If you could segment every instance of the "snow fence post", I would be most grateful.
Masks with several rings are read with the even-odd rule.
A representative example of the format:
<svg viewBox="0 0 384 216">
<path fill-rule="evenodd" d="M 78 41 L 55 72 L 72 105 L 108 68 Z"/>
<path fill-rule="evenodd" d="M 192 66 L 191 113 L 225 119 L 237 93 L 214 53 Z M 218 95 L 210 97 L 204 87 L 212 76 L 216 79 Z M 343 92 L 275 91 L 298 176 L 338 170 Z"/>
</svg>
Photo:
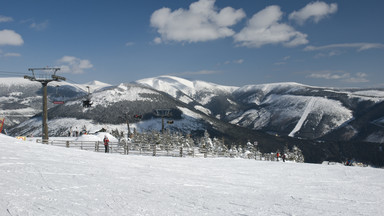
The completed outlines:
<svg viewBox="0 0 384 216">
<path fill-rule="evenodd" d="M 153 144 L 153 156 L 156 156 L 156 144 L 157 143 Z"/>
<path fill-rule="evenodd" d="M 99 152 L 99 142 L 101 141 L 97 141 L 96 143 L 95 141 L 95 151 L 98 152 Z"/>
<path fill-rule="evenodd" d="M 69 141 L 66 141 L 66 147 L 69 148 L 70 146 Z"/>
<path fill-rule="evenodd" d="M 128 142 L 124 143 L 124 154 L 128 155 L 128 143 L 126 143 Z"/>
</svg>

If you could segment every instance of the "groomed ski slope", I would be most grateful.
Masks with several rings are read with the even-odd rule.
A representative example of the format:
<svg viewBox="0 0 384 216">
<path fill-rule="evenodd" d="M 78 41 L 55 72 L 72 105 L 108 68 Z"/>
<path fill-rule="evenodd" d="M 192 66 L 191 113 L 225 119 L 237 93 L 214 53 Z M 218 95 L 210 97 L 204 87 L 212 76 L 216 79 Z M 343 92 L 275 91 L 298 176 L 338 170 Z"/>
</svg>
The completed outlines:
<svg viewBox="0 0 384 216">
<path fill-rule="evenodd" d="M 130 215 L 384 215 L 384 170 L 375 168 L 349 167 L 338 165 L 325 165 L 258 161 L 242 159 L 194 158 L 178 158 L 123 155 L 98 153 L 21 141 L 0 134 L 0 215 Z"/>
<path fill-rule="evenodd" d="M 301 128 L 303 124 L 307 118 L 309 114 L 312 110 L 314 106 L 315 102 L 315 99 L 313 98 L 311 98 L 304 111 L 304 112 L 298 122 L 295 127 L 288 136 L 293 137 L 294 137 L 295 133 L 299 131 Z"/>
</svg>

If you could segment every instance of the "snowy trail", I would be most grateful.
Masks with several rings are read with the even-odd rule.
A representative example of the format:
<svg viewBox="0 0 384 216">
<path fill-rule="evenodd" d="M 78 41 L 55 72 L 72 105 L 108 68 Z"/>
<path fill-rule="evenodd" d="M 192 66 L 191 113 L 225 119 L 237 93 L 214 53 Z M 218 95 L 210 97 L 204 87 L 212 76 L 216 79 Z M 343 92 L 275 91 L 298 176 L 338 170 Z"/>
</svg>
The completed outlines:
<svg viewBox="0 0 384 216">
<path fill-rule="evenodd" d="M 294 137 L 295 133 L 300 130 L 303 124 L 307 118 L 309 114 L 313 109 L 314 105 L 316 101 L 316 99 L 315 98 L 311 98 L 306 107 L 303 114 L 302 115 L 295 127 L 290 133 L 288 136 L 293 137 Z"/>
<path fill-rule="evenodd" d="M 0 215 L 136 215 L 384 215 L 382 204 L 384 200 L 384 170 L 371 168 L 349 167 L 338 165 L 330 166 L 326 165 L 271 162 L 240 159 L 208 158 L 178 158 L 122 155 L 98 153 L 20 141 L 0 135 L 0 189 L 1 193 L 0 206 Z"/>
</svg>

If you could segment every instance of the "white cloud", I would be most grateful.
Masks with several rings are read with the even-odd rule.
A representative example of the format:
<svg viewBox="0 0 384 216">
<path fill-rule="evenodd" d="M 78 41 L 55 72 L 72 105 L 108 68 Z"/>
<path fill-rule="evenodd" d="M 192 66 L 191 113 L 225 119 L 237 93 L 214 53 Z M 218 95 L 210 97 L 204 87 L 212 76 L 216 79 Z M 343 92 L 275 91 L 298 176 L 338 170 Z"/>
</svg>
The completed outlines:
<svg viewBox="0 0 384 216">
<path fill-rule="evenodd" d="M 128 46 L 132 46 L 136 43 L 132 42 L 128 42 L 124 45 L 130 47 Z"/>
<path fill-rule="evenodd" d="M 5 22 L 9 22 L 13 21 L 13 18 L 11 17 L 4 16 L 0 15 L 0 23 Z"/>
<path fill-rule="evenodd" d="M 200 0 L 190 5 L 188 10 L 181 9 L 181 8 L 174 11 L 168 8 L 163 8 L 155 11 L 152 15 L 150 21 L 152 27 L 156 28 L 160 36 L 154 40 L 155 43 L 159 43 L 168 41 L 187 42 L 197 42 L 213 40 L 226 37 L 232 36 L 236 33 L 231 29 L 229 27 L 235 24 L 245 17 L 245 13 L 242 9 L 236 10 L 230 7 L 227 7 L 219 11 L 214 7 L 215 0 Z"/>
<path fill-rule="evenodd" d="M 368 82 L 370 81 L 366 79 L 367 75 L 366 73 L 356 73 L 356 75 L 352 77 L 347 78 L 349 79 L 343 80 L 346 82 L 353 83 L 357 83 Z"/>
<path fill-rule="evenodd" d="M 284 65 L 287 63 L 287 62 L 291 57 L 292 56 L 286 56 L 281 59 L 283 60 L 279 62 L 275 62 L 274 65 L 279 65 L 277 66 Z"/>
<path fill-rule="evenodd" d="M 217 74 L 221 73 L 221 71 L 211 70 L 202 70 L 198 71 L 188 71 L 179 73 L 171 74 L 172 75 L 206 75 Z"/>
<path fill-rule="evenodd" d="M 307 77 L 319 79 L 334 80 L 339 80 L 344 82 L 353 83 L 359 83 L 370 82 L 368 81 L 370 80 L 366 79 L 367 75 L 366 73 L 360 73 L 352 74 L 342 71 L 321 71 L 317 72 L 314 72 L 312 73 Z"/>
<path fill-rule="evenodd" d="M 292 56 L 286 56 L 282 59 L 285 61 L 289 60 L 291 57 Z"/>
<path fill-rule="evenodd" d="M 275 63 L 273 64 L 275 65 L 279 65 L 277 66 L 284 65 L 286 64 L 286 62 L 277 62 Z"/>
<path fill-rule="evenodd" d="M 330 49 L 341 48 L 353 48 L 358 50 L 356 51 L 362 51 L 370 49 L 382 49 L 384 48 L 384 44 L 378 43 L 346 43 L 342 44 L 334 44 L 322 46 L 309 46 L 305 47 L 304 51 L 314 51 Z"/>
<path fill-rule="evenodd" d="M 42 30 L 46 29 L 48 27 L 49 23 L 49 22 L 47 19 L 46 21 L 39 23 L 34 22 L 36 21 L 32 21 L 32 23 L 28 26 L 31 28 L 39 31 Z"/>
<path fill-rule="evenodd" d="M 60 64 L 63 64 L 60 66 L 61 72 L 68 73 L 79 74 L 84 73 L 84 70 L 88 69 L 93 68 L 93 66 L 89 60 L 83 60 L 73 56 L 65 56 L 58 60 L 59 65 Z"/>
<path fill-rule="evenodd" d="M 7 57 L 19 57 L 22 55 L 19 53 L 5 53 L 4 56 Z"/>
<path fill-rule="evenodd" d="M 333 51 L 325 52 L 326 53 L 323 52 L 316 54 L 314 58 L 318 58 L 316 59 L 320 58 L 329 57 L 337 56 L 342 54 L 342 52 L 335 50 L 331 50 Z"/>
<path fill-rule="evenodd" d="M 284 46 L 291 47 L 309 43 L 307 39 L 306 40 L 307 35 L 297 31 L 292 27 L 288 25 L 283 23 L 278 23 L 281 19 L 283 14 L 279 6 L 273 5 L 275 6 L 270 6 L 255 14 L 249 21 L 246 27 L 242 29 L 239 33 L 234 36 L 235 40 L 240 46 L 251 47 L 255 47 L 257 48 L 267 44 L 275 44 L 282 43 Z"/>
<path fill-rule="evenodd" d="M 239 60 L 234 60 L 234 63 L 239 64 L 240 64 L 244 63 L 244 59 L 237 59 Z"/>
<path fill-rule="evenodd" d="M 19 46 L 23 44 L 24 42 L 21 36 L 22 35 L 20 35 L 12 30 L 9 30 L 5 29 L 0 31 L 0 46 L 3 45 L 8 45 Z"/>
<path fill-rule="evenodd" d="M 316 23 L 318 22 L 329 15 L 337 12 L 338 7 L 336 3 L 328 4 L 324 2 L 322 2 L 316 1 L 318 2 L 313 2 L 308 4 L 303 8 L 298 11 L 294 11 L 289 15 L 289 19 L 296 21 L 300 25 L 304 24 L 307 20 L 312 20 Z"/>
<path fill-rule="evenodd" d="M 238 59 L 234 60 L 231 60 L 233 61 L 228 60 L 223 63 L 224 65 L 235 64 L 243 64 L 244 63 L 244 59 Z M 218 63 L 218 65 L 221 65 L 221 63 Z"/>
<path fill-rule="evenodd" d="M 154 43 L 157 44 L 161 44 L 162 43 L 162 39 L 159 37 L 157 37 L 154 39 Z"/>
</svg>

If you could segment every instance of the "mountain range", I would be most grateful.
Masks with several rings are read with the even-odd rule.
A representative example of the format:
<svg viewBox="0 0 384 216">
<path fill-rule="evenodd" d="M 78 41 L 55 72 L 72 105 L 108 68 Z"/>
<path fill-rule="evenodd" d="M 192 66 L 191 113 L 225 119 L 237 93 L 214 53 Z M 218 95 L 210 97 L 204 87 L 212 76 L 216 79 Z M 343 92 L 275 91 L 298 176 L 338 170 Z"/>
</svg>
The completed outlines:
<svg viewBox="0 0 384 216">
<path fill-rule="evenodd" d="M 358 160 L 376 164 L 384 163 L 377 155 L 382 154 L 384 138 L 384 89 L 342 89 L 317 87 L 294 83 L 279 83 L 256 85 L 248 85 L 241 87 L 227 86 L 201 81 L 192 81 L 172 76 L 160 76 L 117 85 L 111 85 L 95 81 L 83 85 L 64 82 L 55 82 L 49 85 L 48 92 L 50 102 L 48 116 L 49 136 L 66 136 L 69 130 L 80 130 L 84 128 L 92 132 L 103 128 L 127 132 L 127 120 L 131 128 L 140 131 L 161 130 L 161 118 L 158 114 L 162 110 L 168 110 L 171 114 L 165 118 L 173 121 L 173 124 L 166 124 L 165 129 L 198 137 L 206 130 L 213 136 L 225 139 L 226 145 L 243 145 L 248 141 L 258 141 L 260 149 L 266 152 L 280 150 L 287 146 L 291 148 L 294 144 L 302 149 L 307 162 L 320 162 L 324 160 L 335 160 L 339 161 L 352 157 Z M 20 78 L 0 78 L 0 115 L 6 117 L 6 129 L 12 135 L 26 135 L 41 136 L 41 84 Z M 91 107 L 83 108 L 82 101 L 89 97 L 93 103 Z M 64 104 L 55 105 L 53 101 L 63 101 Z M 142 115 L 141 119 L 134 118 L 135 115 Z M 91 91 L 88 96 L 87 85 Z"/>
</svg>

